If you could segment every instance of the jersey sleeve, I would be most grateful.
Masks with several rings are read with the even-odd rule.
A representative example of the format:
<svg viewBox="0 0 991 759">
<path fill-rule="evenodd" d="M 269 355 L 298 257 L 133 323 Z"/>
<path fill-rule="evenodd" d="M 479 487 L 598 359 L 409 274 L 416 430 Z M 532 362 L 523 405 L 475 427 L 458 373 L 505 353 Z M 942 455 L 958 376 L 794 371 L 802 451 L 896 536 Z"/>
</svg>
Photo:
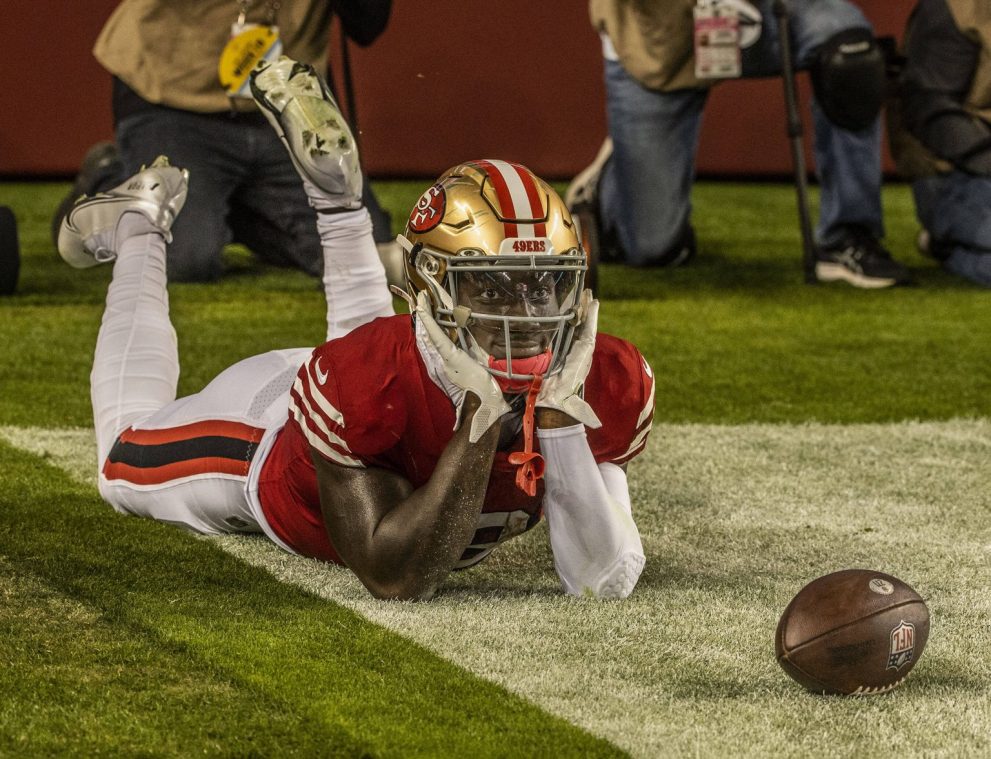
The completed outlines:
<svg viewBox="0 0 991 759">
<path fill-rule="evenodd" d="M 631 343 L 606 335 L 599 335 L 595 355 L 585 387 L 585 396 L 602 423 L 602 428 L 587 431 L 590 446 L 597 463 L 610 462 L 622 466 L 644 451 L 652 427 L 655 386 L 652 370 L 640 352 Z"/>
<path fill-rule="evenodd" d="M 363 361 L 356 362 L 347 353 L 346 346 L 335 346 L 339 341 L 333 341 L 317 348 L 300 368 L 290 394 L 289 423 L 296 425 L 309 444 L 326 459 L 336 464 L 351 467 L 364 467 L 375 463 L 375 457 L 392 446 L 400 438 L 405 416 L 390 383 L 374 375 L 375 368 Z"/>
</svg>

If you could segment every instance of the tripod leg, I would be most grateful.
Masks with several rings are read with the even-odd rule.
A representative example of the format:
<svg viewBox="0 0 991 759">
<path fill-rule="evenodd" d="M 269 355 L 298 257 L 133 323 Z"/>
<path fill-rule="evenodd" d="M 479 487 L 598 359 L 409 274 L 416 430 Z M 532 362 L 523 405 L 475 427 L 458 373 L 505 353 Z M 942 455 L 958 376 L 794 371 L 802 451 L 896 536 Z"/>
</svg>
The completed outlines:
<svg viewBox="0 0 991 759">
<path fill-rule="evenodd" d="M 817 283 L 816 270 L 816 247 L 814 242 L 809 211 L 807 175 L 804 153 L 802 120 L 799 111 L 791 43 L 789 9 L 787 0 L 775 0 L 773 7 L 777 20 L 780 40 L 781 60 L 787 116 L 787 130 L 790 141 L 795 178 L 800 228 L 802 237 L 804 279 L 807 284 Z"/>
</svg>

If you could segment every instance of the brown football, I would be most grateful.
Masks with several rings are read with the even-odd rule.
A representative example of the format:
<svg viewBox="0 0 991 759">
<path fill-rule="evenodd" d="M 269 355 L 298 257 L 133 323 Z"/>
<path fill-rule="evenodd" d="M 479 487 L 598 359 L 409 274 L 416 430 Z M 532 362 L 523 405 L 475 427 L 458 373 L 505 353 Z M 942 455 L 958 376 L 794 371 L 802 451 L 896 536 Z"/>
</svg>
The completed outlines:
<svg viewBox="0 0 991 759">
<path fill-rule="evenodd" d="M 792 600 L 782 614 L 776 631 L 775 644 L 777 660 L 791 677 L 813 693 L 863 695 L 882 693 L 900 684 L 922 654 L 929 634 L 930 618 L 926 604 L 913 588 L 893 576 L 867 569 L 847 569 L 823 576 L 806 585 Z"/>
</svg>

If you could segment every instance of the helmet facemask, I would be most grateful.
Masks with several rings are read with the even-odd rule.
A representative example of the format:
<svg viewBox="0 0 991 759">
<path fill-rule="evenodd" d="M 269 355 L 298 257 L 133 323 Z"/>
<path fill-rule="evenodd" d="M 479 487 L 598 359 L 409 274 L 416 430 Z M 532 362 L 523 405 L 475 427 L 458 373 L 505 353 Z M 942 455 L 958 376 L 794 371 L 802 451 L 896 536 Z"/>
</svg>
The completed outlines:
<svg viewBox="0 0 991 759">
<path fill-rule="evenodd" d="M 421 195 L 399 240 L 406 253 L 404 264 L 409 299 L 415 301 L 420 292 L 428 294 L 433 317 L 459 347 L 490 372 L 505 393 L 520 393 L 538 387 L 535 377 L 560 373 L 580 319 L 579 306 L 587 262 L 579 227 L 557 192 L 522 165 L 500 160 L 488 159 L 464 162 L 448 170 Z"/>
<path fill-rule="evenodd" d="M 555 254 L 548 244 L 541 254 L 512 253 L 493 256 L 479 250 L 463 249 L 453 255 L 421 246 L 417 250 L 401 235 L 400 242 L 406 250 L 421 281 L 426 283 L 438 325 L 448 330 L 454 341 L 492 374 L 505 392 L 524 392 L 537 375 L 550 376 L 561 371 L 579 321 L 578 304 L 584 281 L 586 258 L 580 248 Z"/>
</svg>

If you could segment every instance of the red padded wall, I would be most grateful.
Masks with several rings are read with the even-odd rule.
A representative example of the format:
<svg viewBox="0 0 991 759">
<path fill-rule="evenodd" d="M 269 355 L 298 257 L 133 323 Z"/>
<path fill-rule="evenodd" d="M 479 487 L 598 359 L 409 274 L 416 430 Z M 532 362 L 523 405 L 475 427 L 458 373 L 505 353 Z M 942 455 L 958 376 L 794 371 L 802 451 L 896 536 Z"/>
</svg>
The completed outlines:
<svg viewBox="0 0 991 759">
<path fill-rule="evenodd" d="M 369 172 L 376 176 L 433 176 L 448 166 L 468 158 L 490 156 L 522 161 L 549 178 L 569 178 L 592 158 L 605 132 L 604 97 L 599 42 L 588 22 L 585 2 L 565 2 L 432 0 L 429 4 L 396 1 L 390 28 L 369 50 L 351 48 L 364 155 Z M 1 0 L 0 20 L 9 31 L 2 69 L 5 91 L 0 113 L 0 174 L 46 176 L 70 175 L 90 143 L 111 137 L 109 78 L 89 53 L 101 26 L 116 4 L 115 0 L 70 3 L 63 0 Z M 706 113 L 698 164 L 701 173 L 740 174 L 783 174 L 790 170 L 781 81 L 774 80 L 726 83 L 715 90 Z M 879 33 L 900 34 L 912 3 L 886 0 L 860 0 Z"/>
</svg>

